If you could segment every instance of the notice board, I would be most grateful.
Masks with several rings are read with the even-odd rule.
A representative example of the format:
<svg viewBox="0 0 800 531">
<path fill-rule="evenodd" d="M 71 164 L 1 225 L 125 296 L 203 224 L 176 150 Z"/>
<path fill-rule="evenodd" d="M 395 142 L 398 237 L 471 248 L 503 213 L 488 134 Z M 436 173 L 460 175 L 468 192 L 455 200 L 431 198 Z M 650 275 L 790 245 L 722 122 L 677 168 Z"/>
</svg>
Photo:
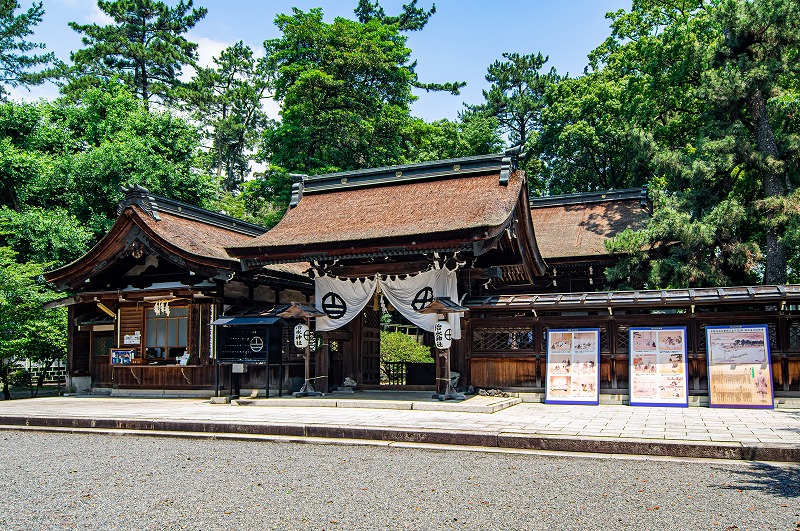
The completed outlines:
<svg viewBox="0 0 800 531">
<path fill-rule="evenodd" d="M 599 404 L 599 329 L 552 329 L 547 331 L 547 369 L 545 402 L 557 404 Z"/>
<path fill-rule="evenodd" d="M 773 408 L 773 387 L 770 358 L 768 325 L 744 325 L 740 326 L 706 326 L 706 337 L 710 406 L 715 407 L 750 408 Z"/>
<path fill-rule="evenodd" d="M 629 370 L 630 406 L 665 406 L 688 407 L 687 349 L 686 344 L 686 327 L 630 327 L 629 332 L 629 355 L 630 365 Z"/>
<path fill-rule="evenodd" d="M 128 348 L 111 348 L 110 351 L 110 360 L 111 364 L 122 365 L 127 365 L 135 363 L 136 354 L 137 350 Z"/>
</svg>

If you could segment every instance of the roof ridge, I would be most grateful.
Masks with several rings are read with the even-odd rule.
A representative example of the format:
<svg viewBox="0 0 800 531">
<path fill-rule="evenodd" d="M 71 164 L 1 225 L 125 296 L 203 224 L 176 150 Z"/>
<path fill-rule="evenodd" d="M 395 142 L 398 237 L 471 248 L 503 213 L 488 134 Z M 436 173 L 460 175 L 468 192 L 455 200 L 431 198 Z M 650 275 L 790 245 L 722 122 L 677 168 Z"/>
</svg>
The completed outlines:
<svg viewBox="0 0 800 531">
<path fill-rule="evenodd" d="M 117 211 L 118 215 L 128 206 L 138 206 L 157 222 L 161 220 L 159 213 L 164 213 L 232 231 L 245 235 L 255 237 L 267 232 L 267 228 L 193 205 L 165 197 L 150 193 L 148 189 L 138 184 L 118 187 L 125 196 L 119 203 Z"/>
<path fill-rule="evenodd" d="M 295 181 L 292 191 L 291 207 L 296 206 L 305 194 L 323 193 L 347 189 L 389 185 L 424 180 L 434 180 L 480 174 L 499 173 L 498 185 L 506 187 L 510 175 L 518 169 L 520 150 L 519 145 L 500 153 L 439 160 L 373 168 L 346 171 L 312 176 L 306 175 L 291 175 Z"/>
<path fill-rule="evenodd" d="M 530 203 L 532 208 L 537 208 L 549 206 L 558 206 L 574 204 L 606 202 L 610 201 L 639 199 L 644 208 L 649 200 L 647 185 L 641 187 L 633 188 L 603 190 L 590 192 L 582 192 L 541 197 L 530 198 Z"/>
</svg>

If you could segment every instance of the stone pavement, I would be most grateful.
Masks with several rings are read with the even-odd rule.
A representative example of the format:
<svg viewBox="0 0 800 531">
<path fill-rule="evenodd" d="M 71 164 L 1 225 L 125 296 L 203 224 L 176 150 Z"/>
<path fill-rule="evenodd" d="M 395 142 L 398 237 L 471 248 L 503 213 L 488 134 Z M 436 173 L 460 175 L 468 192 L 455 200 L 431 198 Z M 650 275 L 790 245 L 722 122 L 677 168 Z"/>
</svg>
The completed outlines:
<svg viewBox="0 0 800 531">
<path fill-rule="evenodd" d="M 518 403 L 492 413 L 463 410 L 463 406 L 476 398 L 478 406 L 496 398 L 476 397 L 465 402 L 442 403 L 421 397 L 413 403 L 445 405 L 437 410 L 404 407 L 400 409 L 370 407 L 369 401 L 336 399 L 337 407 L 315 405 L 313 399 L 268 399 L 244 401 L 270 407 L 230 404 L 211 404 L 208 399 L 140 398 L 120 398 L 81 396 L 0 401 L 0 428 L 131 430 L 165 433 L 174 436 L 267 436 L 312 442 L 317 438 L 466 445 L 482 447 L 668 456 L 800 462 L 800 409 L 759 410 L 751 409 L 636 407 L 617 405 L 583 406 Z"/>
</svg>

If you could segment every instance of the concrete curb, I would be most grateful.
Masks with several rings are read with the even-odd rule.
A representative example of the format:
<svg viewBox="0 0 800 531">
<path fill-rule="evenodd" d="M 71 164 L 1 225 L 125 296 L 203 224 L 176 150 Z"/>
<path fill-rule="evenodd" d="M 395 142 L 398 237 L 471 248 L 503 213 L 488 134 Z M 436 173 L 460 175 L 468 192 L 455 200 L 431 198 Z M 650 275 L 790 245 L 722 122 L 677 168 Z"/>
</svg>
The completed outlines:
<svg viewBox="0 0 800 531">
<path fill-rule="evenodd" d="M 430 402 L 395 400 L 356 400 L 344 398 L 328 397 L 298 398 L 270 398 L 269 400 L 245 398 L 230 401 L 236 405 L 241 406 L 270 407 L 321 407 L 405 410 L 463 412 L 491 414 L 523 402 L 519 397 L 474 397 L 464 402 Z M 481 398 L 480 402 L 474 402 L 475 398 Z"/>
<path fill-rule="evenodd" d="M 468 431 L 335 426 L 329 425 L 301 425 L 175 420 L 131 419 L 104 419 L 21 416 L 0 416 L 0 425 L 7 429 L 15 427 L 65 429 L 129 430 L 144 432 L 165 432 L 211 434 L 282 436 L 322 439 L 336 439 L 467 446 L 504 449 L 613 454 L 785 462 L 800 463 L 800 447 L 792 445 L 672 440 L 652 440 L 621 438 L 542 435 L 499 431 Z"/>
</svg>

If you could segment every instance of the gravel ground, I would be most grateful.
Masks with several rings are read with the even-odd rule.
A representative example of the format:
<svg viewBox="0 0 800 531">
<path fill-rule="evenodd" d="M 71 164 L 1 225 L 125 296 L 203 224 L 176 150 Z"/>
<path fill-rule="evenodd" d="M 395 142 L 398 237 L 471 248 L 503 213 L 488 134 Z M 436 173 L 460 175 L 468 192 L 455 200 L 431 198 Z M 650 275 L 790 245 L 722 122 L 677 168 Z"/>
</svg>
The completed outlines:
<svg viewBox="0 0 800 531">
<path fill-rule="evenodd" d="M 800 466 L 753 463 L 609 459 L 379 447 L 157 438 L 153 437 L 0 431 L 0 529 L 148 529 L 306 529 L 677 529 L 800 529 Z"/>
</svg>

